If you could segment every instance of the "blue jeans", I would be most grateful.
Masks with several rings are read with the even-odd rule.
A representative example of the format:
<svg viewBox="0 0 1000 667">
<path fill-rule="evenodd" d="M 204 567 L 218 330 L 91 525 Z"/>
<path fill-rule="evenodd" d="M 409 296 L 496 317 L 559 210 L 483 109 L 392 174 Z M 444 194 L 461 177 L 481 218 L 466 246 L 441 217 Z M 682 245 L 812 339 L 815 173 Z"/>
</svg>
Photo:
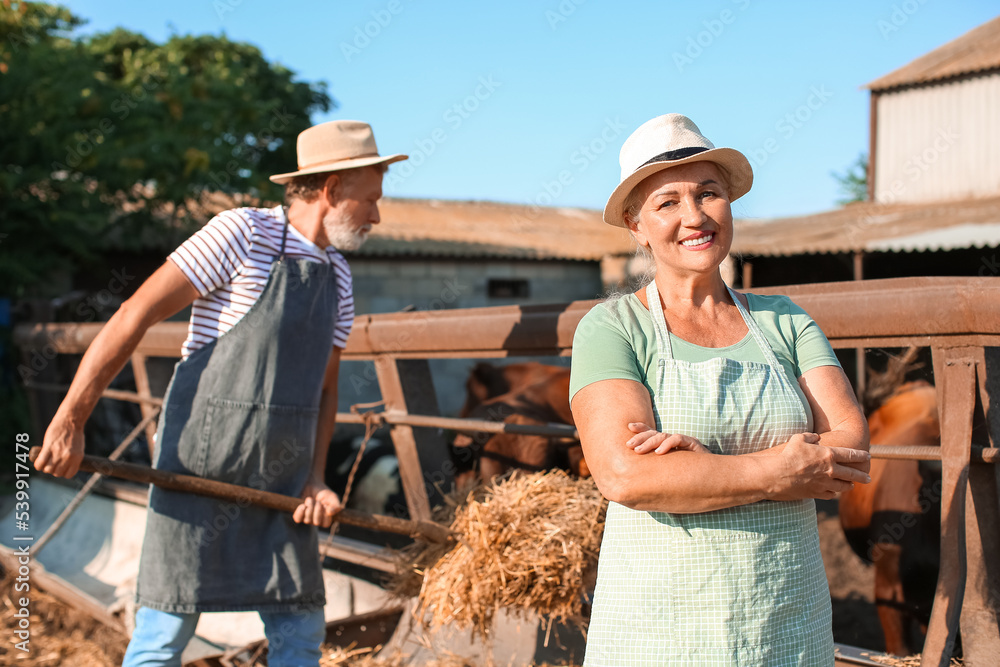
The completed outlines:
<svg viewBox="0 0 1000 667">
<path fill-rule="evenodd" d="M 136 612 L 136 626 L 123 661 L 123 667 L 180 667 L 182 652 L 194 634 L 200 614 L 174 614 L 142 607 Z M 306 667 L 318 665 L 321 655 L 320 646 L 325 636 L 325 622 L 322 610 L 289 612 L 259 612 L 268 642 L 268 667 Z"/>
</svg>

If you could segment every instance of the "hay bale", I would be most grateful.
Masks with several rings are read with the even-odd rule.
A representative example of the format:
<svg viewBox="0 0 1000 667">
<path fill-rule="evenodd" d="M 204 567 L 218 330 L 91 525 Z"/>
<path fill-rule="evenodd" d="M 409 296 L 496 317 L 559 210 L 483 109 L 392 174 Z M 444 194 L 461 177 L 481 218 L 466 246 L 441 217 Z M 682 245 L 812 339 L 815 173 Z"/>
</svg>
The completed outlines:
<svg viewBox="0 0 1000 667">
<path fill-rule="evenodd" d="M 583 601 L 596 569 L 607 504 L 591 479 L 577 479 L 559 470 L 526 474 L 520 471 L 469 492 L 464 504 L 455 508 L 450 528 L 458 535 L 458 542 L 448 548 L 420 544 L 406 555 L 413 559 L 412 573 L 422 577 L 416 614 L 431 628 L 454 624 L 470 628 L 473 634 L 488 640 L 495 612 L 506 607 L 517 613 L 536 612 L 550 628 L 553 621 L 571 622 L 584 627 Z"/>
</svg>

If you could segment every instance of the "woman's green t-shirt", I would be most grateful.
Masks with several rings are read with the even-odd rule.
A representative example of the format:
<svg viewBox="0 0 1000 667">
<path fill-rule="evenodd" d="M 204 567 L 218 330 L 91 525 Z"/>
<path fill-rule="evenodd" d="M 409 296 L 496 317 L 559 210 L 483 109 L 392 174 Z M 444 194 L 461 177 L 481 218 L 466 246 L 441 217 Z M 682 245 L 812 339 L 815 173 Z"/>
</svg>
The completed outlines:
<svg viewBox="0 0 1000 667">
<path fill-rule="evenodd" d="M 657 352 L 652 315 L 634 293 L 601 303 L 592 308 L 581 320 L 574 335 L 570 385 L 570 401 L 582 387 L 598 381 L 610 379 L 629 379 L 642 383 L 653 396 L 655 387 Z M 809 407 L 796 379 L 811 369 L 824 365 L 840 366 L 827 338 L 808 314 L 788 297 L 779 295 L 759 295 L 747 293 L 749 312 L 760 328 L 791 383 L 798 393 L 812 422 Z M 735 345 L 721 348 L 703 347 L 670 334 L 671 348 L 676 359 L 697 363 L 716 357 L 767 363 L 763 353 L 750 332 Z"/>
</svg>

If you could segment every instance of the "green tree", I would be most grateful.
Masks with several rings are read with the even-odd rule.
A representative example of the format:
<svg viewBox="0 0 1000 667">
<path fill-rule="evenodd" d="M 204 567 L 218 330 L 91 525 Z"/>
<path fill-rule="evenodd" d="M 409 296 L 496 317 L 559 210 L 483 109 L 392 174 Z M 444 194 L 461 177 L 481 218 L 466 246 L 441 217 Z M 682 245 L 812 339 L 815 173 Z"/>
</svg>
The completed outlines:
<svg viewBox="0 0 1000 667">
<path fill-rule="evenodd" d="M 310 125 L 310 114 L 333 108 L 325 84 L 296 81 L 292 70 L 267 61 L 256 47 L 219 36 L 172 36 L 163 45 L 123 29 L 79 38 L 72 33 L 84 23 L 64 8 L 44 3 L 4 0 L 0 8 L 0 213 L 0 296 L 49 296 L 60 287 L 53 277 L 86 266 L 107 250 L 171 249 L 206 219 L 201 206 L 210 193 L 278 200 L 282 190 L 267 180 L 269 174 L 288 170 L 295 162 L 295 136 Z"/>
<path fill-rule="evenodd" d="M 832 172 L 832 176 L 837 180 L 842 197 L 836 201 L 839 205 L 845 205 L 853 202 L 866 201 L 868 197 L 868 158 L 867 154 L 862 153 L 846 171 L 841 173 Z"/>
</svg>

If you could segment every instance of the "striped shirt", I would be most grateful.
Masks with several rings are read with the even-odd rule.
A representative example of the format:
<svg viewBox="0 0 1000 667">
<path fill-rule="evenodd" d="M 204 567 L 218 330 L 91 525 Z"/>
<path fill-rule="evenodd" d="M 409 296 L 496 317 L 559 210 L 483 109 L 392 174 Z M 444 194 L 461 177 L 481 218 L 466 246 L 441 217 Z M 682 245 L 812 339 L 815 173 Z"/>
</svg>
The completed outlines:
<svg viewBox="0 0 1000 667">
<path fill-rule="evenodd" d="M 271 209 L 255 208 L 239 208 L 222 212 L 180 246 L 168 257 L 184 274 L 201 295 L 194 302 L 187 336 L 182 349 L 182 357 L 187 358 L 191 353 L 215 340 L 235 326 L 258 299 L 269 277 L 271 265 L 279 255 L 283 228 L 286 220 L 282 206 Z M 344 348 L 354 320 L 354 304 L 351 272 L 346 260 L 332 245 L 322 250 L 289 224 L 284 253 L 290 259 L 304 259 L 334 265 L 338 290 L 338 315 L 333 338 L 333 345 Z"/>
</svg>

